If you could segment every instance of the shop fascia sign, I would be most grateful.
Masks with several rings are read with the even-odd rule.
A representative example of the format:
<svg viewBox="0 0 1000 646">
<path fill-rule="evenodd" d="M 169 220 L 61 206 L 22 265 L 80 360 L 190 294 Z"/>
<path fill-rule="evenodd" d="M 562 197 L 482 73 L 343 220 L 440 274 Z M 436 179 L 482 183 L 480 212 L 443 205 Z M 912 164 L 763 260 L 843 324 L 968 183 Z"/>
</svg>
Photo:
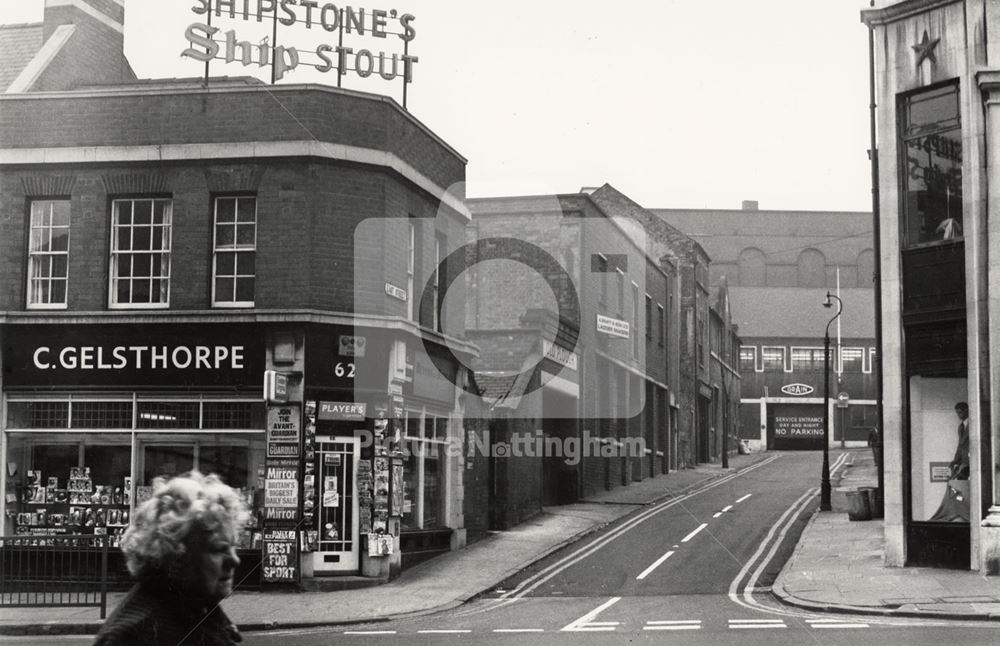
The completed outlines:
<svg viewBox="0 0 1000 646">
<path fill-rule="evenodd" d="M 415 15 L 390 9 L 341 6 L 319 0 L 196 0 L 191 12 L 210 18 L 209 11 L 216 16 L 260 22 L 276 17 L 279 24 L 286 26 L 304 24 L 307 30 L 320 29 L 333 34 L 340 32 L 384 40 L 397 38 L 407 45 L 416 38 Z M 222 45 L 214 38 L 221 28 L 202 22 L 195 22 L 186 27 L 185 36 L 190 45 L 181 55 L 206 63 L 220 56 L 228 63 L 238 61 L 245 67 L 255 64 L 261 67 L 273 64 L 275 81 L 302 64 L 302 55 L 296 46 L 273 46 L 265 41 L 255 44 L 238 38 L 235 29 L 225 31 Z M 412 81 L 413 66 L 419 59 L 415 56 L 365 48 L 356 49 L 338 44 L 321 43 L 313 52 L 320 62 L 310 65 L 320 72 L 336 71 L 342 75 L 352 70 L 361 79 L 377 74 L 386 81 L 402 76 L 406 84 Z"/>
<path fill-rule="evenodd" d="M 814 388 L 808 384 L 796 383 L 791 384 L 787 384 L 781 387 L 781 391 L 786 394 L 796 396 L 802 396 L 810 394 L 814 392 Z"/>
</svg>

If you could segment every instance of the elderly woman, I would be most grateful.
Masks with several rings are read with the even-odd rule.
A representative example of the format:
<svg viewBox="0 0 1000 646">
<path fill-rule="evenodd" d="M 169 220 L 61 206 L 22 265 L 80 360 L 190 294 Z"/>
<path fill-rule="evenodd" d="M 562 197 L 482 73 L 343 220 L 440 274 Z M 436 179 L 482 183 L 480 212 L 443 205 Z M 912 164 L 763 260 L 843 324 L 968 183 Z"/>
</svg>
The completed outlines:
<svg viewBox="0 0 1000 646">
<path fill-rule="evenodd" d="M 219 607 L 219 602 L 231 593 L 235 568 L 239 562 L 233 546 L 238 531 L 248 518 L 245 505 L 236 492 L 217 477 L 193 471 L 167 481 L 156 479 L 153 497 L 138 508 L 121 543 L 130 573 L 137 579 L 137 583 L 106 622 L 94 641 L 96 646 L 188 646 L 230 645 L 242 641 L 239 633 Z"/>
</svg>

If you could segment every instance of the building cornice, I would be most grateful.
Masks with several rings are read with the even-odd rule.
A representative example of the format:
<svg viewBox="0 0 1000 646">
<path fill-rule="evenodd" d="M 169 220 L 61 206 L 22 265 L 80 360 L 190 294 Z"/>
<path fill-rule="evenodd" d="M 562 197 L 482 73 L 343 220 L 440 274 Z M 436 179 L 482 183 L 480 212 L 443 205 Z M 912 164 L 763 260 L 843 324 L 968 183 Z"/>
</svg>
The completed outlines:
<svg viewBox="0 0 1000 646">
<path fill-rule="evenodd" d="M 939 8 L 960 2 L 965 0 L 907 0 L 879 9 L 866 9 L 861 11 L 861 21 L 870 27 L 878 26 L 901 20 L 921 13 L 925 13 Z"/>
</svg>

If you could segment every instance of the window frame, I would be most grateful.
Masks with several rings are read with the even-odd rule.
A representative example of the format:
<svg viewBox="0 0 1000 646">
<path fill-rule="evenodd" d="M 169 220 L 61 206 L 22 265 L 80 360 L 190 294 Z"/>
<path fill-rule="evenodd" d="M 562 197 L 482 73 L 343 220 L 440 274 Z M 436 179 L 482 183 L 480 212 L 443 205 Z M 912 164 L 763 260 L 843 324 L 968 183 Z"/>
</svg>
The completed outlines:
<svg viewBox="0 0 1000 646">
<path fill-rule="evenodd" d="M 790 372 L 789 365 L 787 347 L 785 346 L 762 345 L 761 347 L 760 358 L 761 372 L 768 372 L 768 367 L 765 361 L 765 356 L 768 350 L 780 350 L 782 357 L 782 367 L 781 372 Z"/>
<path fill-rule="evenodd" d="M 927 196 L 933 195 L 928 189 L 926 179 L 919 180 L 910 177 L 911 171 L 901 173 L 899 180 L 899 219 L 900 249 L 906 250 L 964 241 L 962 230 L 964 223 L 964 205 L 965 197 L 962 191 L 963 156 L 962 95 L 959 80 L 950 80 L 897 95 L 897 144 L 900 168 L 909 169 L 910 158 L 907 153 L 910 142 L 933 138 L 944 139 L 944 135 L 957 133 L 958 206 L 955 211 L 958 215 L 958 234 L 948 238 L 943 237 L 949 229 L 945 230 L 941 238 L 913 241 L 919 237 L 919 232 L 913 232 L 911 221 L 916 214 L 910 212 L 911 181 L 916 186 L 923 180 Z M 911 117 L 911 107 L 920 102 L 949 95 L 954 94 L 957 109 L 952 117 L 922 127 L 914 126 Z M 946 185 L 945 204 L 946 214 L 951 212 L 949 207 L 953 198 Z M 933 145 L 936 154 L 945 159 L 950 154 L 954 154 L 947 145 L 943 146 L 948 152 L 939 154 L 938 145 Z M 947 219 L 942 217 L 935 234 Z M 939 171 L 946 177 L 949 171 Z M 926 209 L 922 214 L 927 215 Z M 930 151 L 925 149 L 929 156 Z"/>
<path fill-rule="evenodd" d="M 72 223 L 71 203 L 68 197 L 30 199 L 28 214 L 27 264 L 25 273 L 26 279 L 25 305 L 28 310 L 51 310 L 66 309 L 68 305 L 69 273 L 69 263 Z M 48 225 L 37 228 L 47 230 L 49 250 L 45 251 L 34 251 L 35 218 L 36 214 L 35 205 L 48 204 Z M 33 301 L 33 284 L 36 280 L 46 282 L 48 286 L 47 294 L 49 298 L 48 302 Z M 66 230 L 66 247 L 64 251 L 52 251 L 51 245 L 55 228 Z M 65 257 L 65 275 L 54 279 L 52 273 L 52 259 L 60 255 Z M 55 205 L 65 203 L 66 213 L 66 225 L 56 227 L 53 223 Z M 36 257 L 45 257 L 48 261 L 49 275 L 45 277 L 36 277 L 34 271 Z M 60 280 L 64 285 L 62 302 L 51 301 L 52 283 Z"/>
<path fill-rule="evenodd" d="M 220 194 L 212 197 L 213 225 L 212 282 L 211 289 L 212 308 L 238 308 L 255 307 L 257 246 L 258 202 L 256 194 Z M 217 289 L 217 283 L 219 279 L 218 268 L 218 259 L 220 252 L 225 253 L 235 253 L 237 259 L 234 265 L 234 275 L 230 277 L 234 282 L 233 287 L 233 301 L 220 301 Z M 236 301 L 237 286 L 241 278 L 245 278 L 249 276 L 239 274 L 238 268 L 240 255 L 245 253 L 252 253 L 254 261 L 254 273 L 249 277 L 252 281 L 254 295 L 254 299 L 247 301 Z M 233 242 L 231 246 L 220 249 L 218 238 L 219 223 L 218 218 L 220 200 L 234 200 L 233 222 L 224 224 L 231 225 L 234 229 Z M 251 245 L 241 245 L 238 240 L 238 228 L 241 223 L 239 219 L 239 206 L 240 200 L 253 199 L 253 241 Z"/>
<path fill-rule="evenodd" d="M 168 196 L 125 196 L 111 199 L 108 289 L 108 309 L 166 309 L 170 307 L 172 262 L 173 198 Z M 165 222 L 163 226 L 165 233 L 162 239 L 161 248 L 155 252 L 152 248 L 138 251 L 152 256 L 165 254 L 167 267 L 165 275 L 161 274 L 158 279 L 167 285 L 159 291 L 166 293 L 163 300 L 145 303 L 121 302 L 117 301 L 117 287 L 120 280 L 135 281 L 135 275 L 124 279 L 117 277 L 120 258 L 137 255 L 133 248 L 123 252 L 117 249 L 118 211 L 116 206 L 126 202 L 132 204 L 133 214 L 136 202 L 151 202 L 151 217 L 149 226 L 153 227 L 152 209 L 157 202 L 167 203 Z M 146 278 L 151 282 L 153 279 L 151 262 L 150 275 Z M 129 228 L 134 229 L 135 224 L 129 223 Z M 162 244 L 166 244 L 166 249 L 162 248 Z"/>
<path fill-rule="evenodd" d="M 741 345 L 739 348 L 739 354 L 738 358 L 739 362 L 739 368 L 741 372 L 743 371 L 744 359 L 743 352 L 747 350 L 753 365 L 751 370 L 754 372 L 762 372 L 763 368 L 758 361 L 757 347 L 754 345 Z"/>
</svg>

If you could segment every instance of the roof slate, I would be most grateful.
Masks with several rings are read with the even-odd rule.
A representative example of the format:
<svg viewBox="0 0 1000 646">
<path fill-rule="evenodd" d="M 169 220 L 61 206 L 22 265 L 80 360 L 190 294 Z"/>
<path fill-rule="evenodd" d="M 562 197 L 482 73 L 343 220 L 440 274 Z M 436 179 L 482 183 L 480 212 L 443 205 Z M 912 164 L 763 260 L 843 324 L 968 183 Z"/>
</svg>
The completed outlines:
<svg viewBox="0 0 1000 646">
<path fill-rule="evenodd" d="M 6 90 L 43 46 L 43 27 L 41 23 L 28 24 L 0 25 L 0 93 Z"/>
</svg>

